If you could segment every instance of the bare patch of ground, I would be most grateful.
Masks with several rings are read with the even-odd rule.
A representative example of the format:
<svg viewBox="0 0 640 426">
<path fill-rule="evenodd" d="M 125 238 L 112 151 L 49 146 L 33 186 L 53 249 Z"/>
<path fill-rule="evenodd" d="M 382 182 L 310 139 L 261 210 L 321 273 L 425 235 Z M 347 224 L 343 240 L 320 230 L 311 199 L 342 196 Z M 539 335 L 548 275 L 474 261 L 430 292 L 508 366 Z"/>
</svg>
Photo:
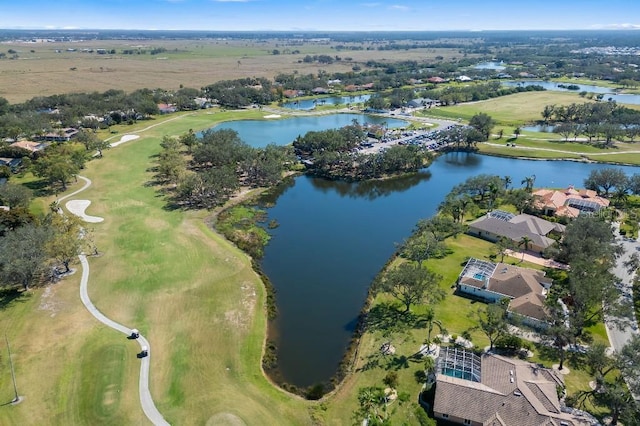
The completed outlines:
<svg viewBox="0 0 640 426">
<path fill-rule="evenodd" d="M 239 417 L 231 413 L 225 412 L 221 412 L 213 416 L 206 422 L 206 426 L 246 426 L 246 423 Z"/>
</svg>

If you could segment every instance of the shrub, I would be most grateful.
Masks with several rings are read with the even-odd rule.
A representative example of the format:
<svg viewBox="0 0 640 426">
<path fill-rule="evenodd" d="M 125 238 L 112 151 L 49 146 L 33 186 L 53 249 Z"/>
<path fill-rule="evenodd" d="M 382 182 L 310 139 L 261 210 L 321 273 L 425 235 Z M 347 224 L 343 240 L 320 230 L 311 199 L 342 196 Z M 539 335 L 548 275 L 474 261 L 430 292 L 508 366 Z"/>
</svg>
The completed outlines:
<svg viewBox="0 0 640 426">
<path fill-rule="evenodd" d="M 393 371 L 389 371 L 384 378 L 383 381 L 384 384 L 391 388 L 396 388 L 398 384 L 398 376 L 397 372 Z"/>
</svg>

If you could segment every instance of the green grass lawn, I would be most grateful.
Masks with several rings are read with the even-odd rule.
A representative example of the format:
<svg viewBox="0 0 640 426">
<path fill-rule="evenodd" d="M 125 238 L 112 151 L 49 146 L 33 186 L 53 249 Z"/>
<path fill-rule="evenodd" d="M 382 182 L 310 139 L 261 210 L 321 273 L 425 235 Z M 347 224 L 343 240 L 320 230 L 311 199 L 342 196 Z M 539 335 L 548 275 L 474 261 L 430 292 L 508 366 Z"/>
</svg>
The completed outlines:
<svg viewBox="0 0 640 426">
<path fill-rule="evenodd" d="M 524 92 L 477 102 L 468 103 L 452 106 L 433 108 L 426 110 L 425 114 L 436 117 L 455 119 L 469 120 L 474 114 L 485 113 L 491 116 L 498 124 L 507 125 L 520 125 L 542 119 L 541 113 L 545 105 L 567 105 L 573 103 L 589 102 L 588 100 L 581 98 L 577 94 L 564 92 L 544 91 L 540 92 Z"/>
</svg>

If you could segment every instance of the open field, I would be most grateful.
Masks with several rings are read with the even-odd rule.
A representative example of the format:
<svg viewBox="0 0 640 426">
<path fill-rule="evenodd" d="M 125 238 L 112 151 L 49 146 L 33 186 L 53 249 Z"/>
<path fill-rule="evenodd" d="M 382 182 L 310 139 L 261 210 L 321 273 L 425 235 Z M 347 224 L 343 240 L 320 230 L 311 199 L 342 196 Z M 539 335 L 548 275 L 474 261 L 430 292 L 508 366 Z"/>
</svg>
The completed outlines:
<svg viewBox="0 0 640 426">
<path fill-rule="evenodd" d="M 0 60 L 0 95 L 13 103 L 21 102 L 34 97 L 73 92 L 103 92 L 110 89 L 120 89 L 128 91 L 144 88 L 159 88 L 176 90 L 181 86 L 199 88 L 220 80 L 250 77 L 272 77 L 281 73 L 317 74 L 320 69 L 327 72 L 347 72 L 357 63 L 362 66 L 369 60 L 392 62 L 403 60 L 423 60 L 437 56 L 448 58 L 460 56 L 457 49 L 422 49 L 381 51 L 375 50 L 337 51 L 329 44 L 304 43 L 300 45 L 287 44 L 286 40 L 207 40 L 96 40 L 81 42 L 32 43 L 4 43 L 0 45 L 2 51 L 12 49 L 18 52 L 18 59 L 12 60 L 6 59 Z M 301 62 L 306 54 L 339 56 L 343 59 L 327 65 Z M 149 50 L 156 48 L 165 48 L 164 52 L 153 55 L 149 53 L 128 55 L 122 54 L 123 49 L 139 49 Z M 116 54 L 83 53 L 81 49 L 116 49 Z M 273 49 L 279 50 L 282 54 L 274 55 Z M 77 51 L 69 52 L 70 48 Z"/>
<path fill-rule="evenodd" d="M 589 102 L 589 100 L 582 98 L 577 94 L 565 92 L 541 91 L 543 92 L 523 92 L 482 101 L 466 103 L 454 106 L 440 107 L 426 110 L 427 115 L 444 118 L 469 120 L 474 115 L 482 112 L 490 115 L 499 125 L 511 125 L 515 126 L 542 119 L 541 113 L 545 105 L 567 105 L 573 103 L 580 103 Z"/>
</svg>

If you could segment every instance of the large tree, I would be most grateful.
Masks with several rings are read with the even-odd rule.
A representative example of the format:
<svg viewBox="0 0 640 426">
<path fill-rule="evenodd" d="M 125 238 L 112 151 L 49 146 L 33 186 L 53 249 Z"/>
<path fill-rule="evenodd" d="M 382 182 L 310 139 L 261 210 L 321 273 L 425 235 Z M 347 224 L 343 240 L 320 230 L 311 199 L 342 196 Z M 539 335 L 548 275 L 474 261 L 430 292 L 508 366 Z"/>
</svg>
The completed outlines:
<svg viewBox="0 0 640 426">
<path fill-rule="evenodd" d="M 25 186 L 8 182 L 3 185 L 0 185 L 0 204 L 12 208 L 10 209 L 21 208 L 28 208 L 33 196 L 32 191 Z"/>
<path fill-rule="evenodd" d="M 50 236 L 45 246 L 45 250 L 49 257 L 61 263 L 65 268 L 65 273 L 70 271 L 70 264 L 78 255 L 82 253 L 85 246 L 83 239 L 83 225 L 80 219 L 74 215 L 69 215 L 58 212 L 51 212 L 45 220 L 45 226 L 50 227 Z"/>
<path fill-rule="evenodd" d="M 488 140 L 495 123 L 491 116 L 485 113 L 478 113 L 473 116 L 470 120 L 469 125 L 478 131 L 482 136 L 484 141 Z"/>
<path fill-rule="evenodd" d="M 478 329 L 490 340 L 490 350 L 492 350 L 496 341 L 509 333 L 507 318 L 507 311 L 508 301 L 499 301 L 501 302 L 488 304 L 483 308 L 478 310 L 475 314 L 478 324 Z"/>
<path fill-rule="evenodd" d="M 25 290 L 40 282 L 46 269 L 48 258 L 45 247 L 50 238 L 50 230 L 46 227 L 29 223 L 8 233 L 0 239 L 0 278 L 3 286 L 20 285 Z"/>
<path fill-rule="evenodd" d="M 439 284 L 441 277 L 433 272 L 418 265 L 414 265 L 407 263 L 403 263 L 397 267 L 387 270 L 379 281 L 378 286 L 378 291 L 386 292 L 401 302 L 405 308 L 404 313 L 409 312 L 411 306 L 420 303 L 432 303 L 440 301 L 444 298 L 444 291 L 440 289 Z"/>
<path fill-rule="evenodd" d="M 608 197 L 611 189 L 614 188 L 618 189 L 623 188 L 627 188 L 629 184 L 629 179 L 621 168 L 605 168 L 603 169 L 596 169 L 591 172 L 584 182 L 585 187 L 596 191 L 603 196 Z"/>
</svg>

